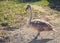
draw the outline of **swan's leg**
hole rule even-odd
[[[41,34],[39,34],[38,39],[43,39],[43,37],[41,37]]]
[[[34,39],[38,39],[38,37],[40,34],[40,32],[38,32],[38,33]]]

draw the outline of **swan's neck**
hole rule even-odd
[[[29,19],[29,23],[31,23],[32,17],[32,8],[30,8],[30,13],[29,11],[30,14]]]

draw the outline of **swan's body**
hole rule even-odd
[[[33,27],[34,29],[38,30],[38,36],[40,32],[43,31],[53,31],[53,28],[52,27],[48,22],[42,21],[38,19],[32,20],[32,9],[30,5],[27,5],[26,10],[30,9],[28,10],[30,10],[30,14],[28,22],[29,26]]]
[[[34,27],[32,28],[36,29],[41,32],[42,31],[51,31],[52,29],[52,27],[49,23],[41,21],[33,20],[29,23],[29,26]]]

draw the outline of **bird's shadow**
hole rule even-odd
[[[40,40],[34,39],[30,42],[28,43],[48,43],[46,42],[50,41],[54,39],[42,39]]]

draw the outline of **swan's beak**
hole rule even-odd
[[[26,7],[25,11],[29,10],[28,9],[28,7]]]
[[[27,5],[25,9],[26,12],[29,8],[29,5]]]

